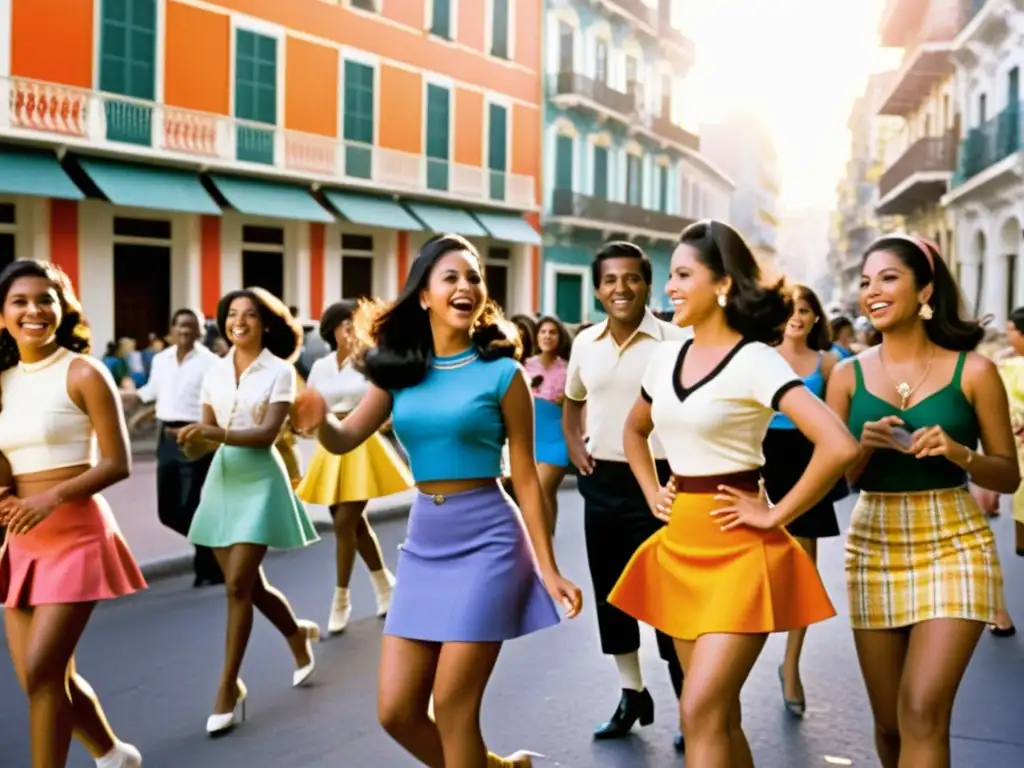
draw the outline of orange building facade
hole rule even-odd
[[[537,232],[541,163],[541,0],[0,0],[0,262],[17,257],[51,259],[65,268],[77,286],[99,342],[164,331],[172,308],[192,305],[211,315],[220,294],[243,285],[263,285],[311,319],[339,297],[395,296],[418,247],[435,233],[452,231],[466,236],[481,250],[492,291],[510,314],[537,309],[540,236]]]

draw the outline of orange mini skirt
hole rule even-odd
[[[106,501],[98,495],[89,499],[67,502],[56,507],[40,524],[23,534],[7,536],[0,562],[0,603],[9,608],[27,607],[45,604],[64,604],[105,600],[127,595],[145,589],[146,582]]]
[[[765,531],[742,527],[725,532],[711,512],[724,506],[712,490],[720,483],[751,491],[748,472],[741,475],[691,479],[689,486],[706,489],[712,492],[689,492],[686,478],[677,478],[677,489],[684,489],[675,499],[669,524],[647,539],[633,555],[608,598],[608,602],[634,618],[680,640],[693,640],[704,634],[765,634],[802,628],[837,615],[813,562],[784,528]]]

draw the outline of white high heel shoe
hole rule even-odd
[[[320,630],[318,625],[314,622],[306,620],[296,622],[300,632],[304,632],[306,636],[306,649],[310,659],[309,663],[302,667],[295,670],[293,674],[293,687],[299,687],[310,678],[315,668],[315,659],[312,648],[312,643],[320,642]]]
[[[209,716],[206,725],[208,735],[215,736],[224,734],[245,721],[246,711],[247,688],[241,679],[237,679],[236,683],[237,691],[237,696],[234,708],[228,713],[215,713]]]
[[[95,760],[97,768],[141,768],[142,764],[142,757],[138,749],[133,745],[118,741],[117,740],[110,752],[103,756]]]
[[[339,634],[345,630],[350,619],[352,611],[350,600],[347,589],[336,588],[332,604],[328,625],[328,631],[330,635]]]

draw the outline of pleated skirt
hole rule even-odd
[[[299,498],[308,503],[329,506],[346,502],[363,501],[387,496],[405,491],[412,487],[414,482],[409,469],[389,442],[379,434],[375,433],[362,444],[351,452],[341,455],[329,453],[322,445],[318,445],[303,479],[295,491]]]
[[[999,610],[1003,608],[1003,577],[993,534],[981,508],[965,487],[912,493],[887,493],[861,492],[852,514],[844,553],[851,626],[855,629],[891,629],[910,626],[930,619],[951,618],[993,623]]]
[[[257,544],[277,549],[295,549],[314,543],[319,537],[302,503],[295,495],[283,460],[276,448],[251,448],[223,445],[216,452],[202,490],[200,501],[189,531],[189,540],[194,544],[215,548],[229,547],[241,543]]]

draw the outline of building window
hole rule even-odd
[[[155,68],[157,11],[156,0],[103,0],[101,7],[101,27],[99,89],[104,92],[149,101],[155,99]],[[104,104],[108,140],[149,146],[152,140],[152,114],[150,106],[107,98]]]
[[[491,103],[488,108],[489,130],[488,142],[489,146],[488,160],[489,176],[489,192],[491,200],[504,201],[506,195],[508,131],[508,111],[506,107]]]
[[[352,177],[367,179],[372,178],[372,147],[374,139],[374,91],[375,71],[373,67],[359,62],[345,61],[344,68],[344,80],[345,84],[343,134],[345,142],[345,174]]]
[[[510,58],[510,0],[492,0],[491,37],[491,52],[493,56],[506,59]]]
[[[489,296],[499,305],[506,314],[510,314],[509,278],[511,263],[511,250],[506,247],[492,247],[488,249],[485,264],[485,277]]]
[[[380,12],[379,4],[379,0],[349,0],[350,6],[357,9],[374,12]]]
[[[450,92],[448,88],[428,83],[427,92],[426,127],[427,169],[427,187],[432,190],[447,191],[449,187],[450,116]]]
[[[278,298],[284,301],[284,230],[278,227],[256,226],[248,225],[243,227],[242,266],[242,280],[245,287],[254,286],[263,288]]]
[[[578,272],[556,271],[554,276],[555,314],[562,322],[569,324],[579,324],[584,322],[585,278],[583,274]]]
[[[559,21],[559,51],[560,71],[570,73],[575,71],[574,60],[575,31],[572,26],[563,21]]]
[[[432,15],[430,29],[431,33],[435,35],[449,40],[453,40],[453,30],[452,28],[453,10],[452,6],[455,0],[432,0]]]
[[[609,155],[608,148],[601,146],[594,146],[593,151],[593,196],[599,198],[604,199],[608,199],[608,177]]]
[[[658,210],[664,213],[668,213],[669,167],[663,165],[659,166],[658,183],[659,198],[658,203]]]
[[[14,260],[17,252],[16,233],[16,212],[14,203],[0,203],[0,269],[4,268]]]
[[[363,235],[343,234],[341,241],[342,256],[341,261],[341,295],[343,299],[356,299],[373,297],[374,243],[372,236]]]
[[[240,29],[236,32],[235,117],[241,120],[270,125],[277,125],[277,42],[275,38]],[[249,125],[238,125],[237,130],[237,156],[238,160],[268,164],[274,164],[274,131]]]
[[[639,207],[643,206],[643,180],[642,157],[630,154],[627,157],[627,181],[626,200],[628,204]]]
[[[172,226],[169,220],[135,219],[117,216],[113,221],[113,228],[114,331],[116,337],[133,339],[140,349],[147,345],[150,334],[164,335],[171,311],[171,252]]]
[[[602,84],[608,83],[608,42],[604,39],[596,41],[595,56],[595,81]]]
[[[569,191],[573,190],[573,179],[574,171],[573,164],[574,144],[573,137],[560,135],[556,139],[556,145],[555,158],[556,162],[555,177],[555,189]]]

